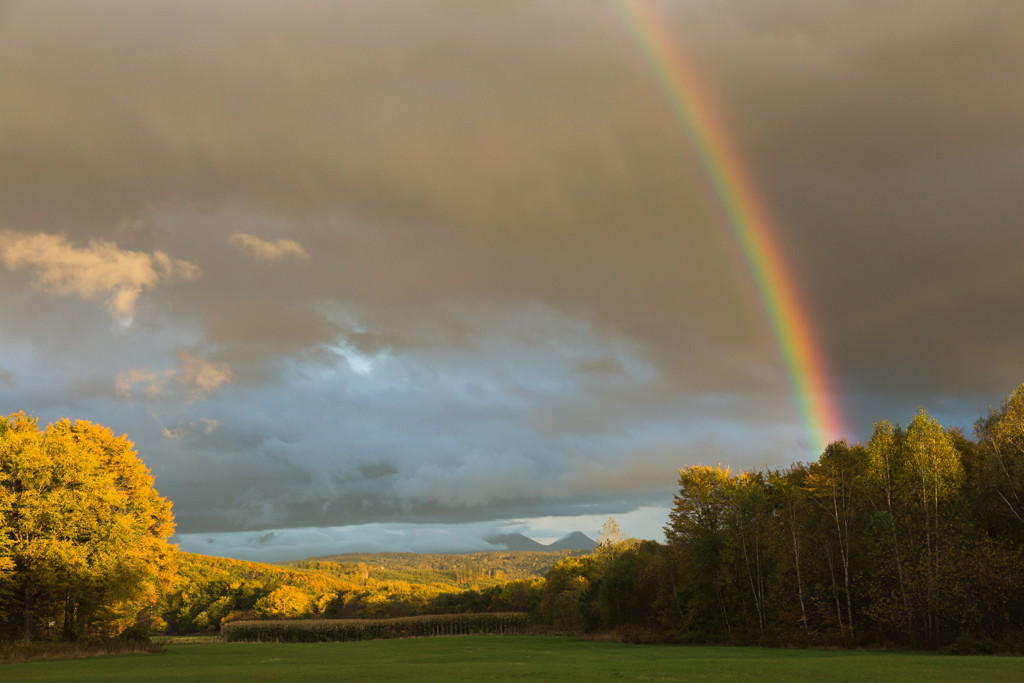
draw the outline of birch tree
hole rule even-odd
[[[938,627],[938,587],[942,558],[942,522],[944,503],[959,495],[964,477],[964,467],[951,437],[942,426],[923,409],[919,408],[918,412],[908,427],[905,439],[906,456],[903,462],[903,469],[909,488],[907,499],[914,506],[919,528],[924,532],[924,561],[926,588],[925,626],[928,637],[934,637]]]
[[[1005,517],[1012,520],[1024,531],[1024,383],[1003,402],[999,410],[992,410],[987,417],[978,420],[974,428],[975,435],[986,456],[981,471],[982,485],[997,498],[997,507]]]

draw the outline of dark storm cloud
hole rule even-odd
[[[746,467],[807,457],[781,363],[751,284],[683,134],[652,77],[608,6],[583,2],[452,2],[7,4],[0,13],[0,248],[29,244],[0,268],[0,405],[41,415],[84,417],[132,434],[187,533],[426,520],[450,522],[571,514],[589,504],[610,512],[669,500],[676,467],[718,461]],[[1019,86],[1024,12],[1018,3],[736,2],[659,3],[666,26],[684,44],[745,153],[778,223],[781,240],[807,298],[856,439],[868,435],[873,418],[905,419],[920,402],[963,425],[1024,379],[1024,297],[1024,230],[1024,91]],[[125,258],[152,271],[121,269]]]
[[[1024,331],[1024,271],[1018,265],[1024,249],[1024,197],[1017,191],[1024,178],[1024,93],[1018,85],[1024,46],[1018,38],[1024,19],[1024,8],[1013,2],[953,3],[761,3],[729,2],[681,5],[672,18],[720,99],[777,211],[789,251],[804,280],[831,360],[847,391],[912,397],[919,402],[936,395],[1000,395],[1024,378],[1024,359],[1012,349]]]

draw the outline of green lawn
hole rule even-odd
[[[1024,681],[1024,659],[1008,657],[957,657],[926,654],[849,652],[689,646],[639,646],[562,637],[512,636],[470,636],[319,644],[171,644],[163,654],[118,656],[94,659],[0,665],[0,681],[203,681],[241,681],[248,683],[279,681],[377,681],[398,683],[476,681],[549,681],[590,683],[596,681],[778,681],[825,683],[879,681],[949,683]]]

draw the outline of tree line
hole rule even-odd
[[[905,428],[884,420],[875,424],[867,445],[832,442],[815,462],[734,474],[724,467],[692,466],[681,469],[664,543],[605,540],[593,556],[563,560],[550,571],[538,616],[545,623],[573,630],[621,630],[641,639],[687,642],[882,644],[935,648],[962,638],[1002,639],[1024,627],[1024,384],[997,408],[975,423],[972,440],[956,428],[944,428],[922,408]]]

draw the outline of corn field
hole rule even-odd
[[[439,636],[493,634],[524,634],[528,627],[528,615],[521,613],[471,613],[466,614],[428,615],[387,619],[304,620],[284,621],[241,621],[224,624],[221,630],[222,637],[229,642],[329,642]]]

